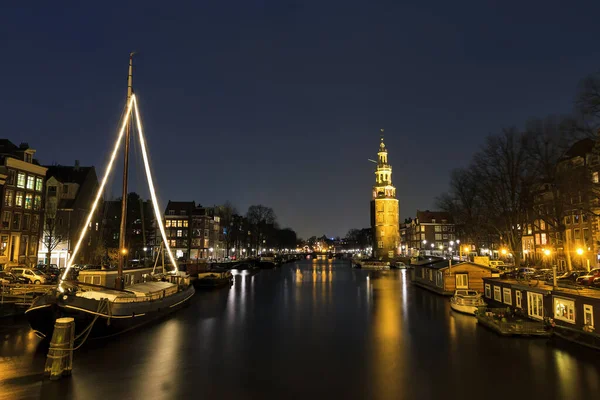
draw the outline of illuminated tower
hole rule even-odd
[[[388,163],[388,153],[384,143],[383,130],[381,128],[381,140],[378,153],[377,167],[375,172],[376,182],[373,188],[373,199],[371,202],[371,224],[373,236],[373,257],[380,259],[390,259],[394,257],[398,254],[399,238],[399,203],[396,197],[396,189],[392,184],[392,167]]]

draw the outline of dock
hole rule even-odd
[[[27,308],[31,305],[35,297],[55,287],[55,285],[17,284],[2,284],[0,287],[0,317],[5,317],[19,315],[23,314]]]
[[[490,309],[486,312],[480,313],[481,312],[476,313],[476,317],[479,324],[493,331],[502,336],[515,336],[534,337],[547,338],[552,335],[552,331],[545,326],[543,322],[529,321],[531,320],[513,319],[509,320],[505,318],[498,317],[499,313],[506,312],[506,309]]]

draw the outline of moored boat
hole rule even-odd
[[[180,272],[168,243],[154,187],[147,150],[135,94],[132,88],[132,53],[129,59],[128,87],[126,109],[122,120],[121,127],[106,170],[65,270],[57,287],[37,298],[26,312],[31,327],[38,336],[50,338],[57,318],[70,317],[75,319],[75,330],[85,338],[98,338],[110,336],[132,329],[163,316],[167,315],[186,305],[195,292],[187,274]],[[148,186],[157,223],[164,246],[164,254],[167,254],[171,265],[171,270],[160,275],[146,274],[143,282],[131,283],[131,277],[136,275],[134,270],[123,271],[127,261],[126,227],[128,187],[128,174],[130,139],[134,119],[136,123],[137,131],[145,169]],[[123,193],[121,203],[121,221],[119,237],[119,260],[117,272],[111,281],[104,280],[101,285],[87,283],[83,281],[66,281],[69,275],[101,199],[120,146],[125,141],[123,177]],[[102,279],[103,273],[99,272],[92,280]]]
[[[275,256],[273,253],[265,253],[260,256],[258,264],[259,267],[264,269],[269,268],[275,268],[277,265],[278,267]]]
[[[358,266],[358,268],[372,270],[389,270],[390,268],[390,262],[386,261],[372,260],[360,260],[355,262]]]
[[[225,287],[230,286],[233,281],[233,276],[229,270],[225,272],[214,272],[202,273],[198,274],[198,277],[193,280],[193,284],[195,288],[200,289],[213,289]]]
[[[475,315],[475,312],[481,307],[487,306],[483,299],[481,294],[474,290],[464,289],[455,290],[454,296],[451,297],[450,302],[451,308],[456,311],[472,315]]]

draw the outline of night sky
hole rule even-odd
[[[369,226],[369,206],[374,166],[366,160],[376,157],[380,128],[384,128],[403,218],[413,216],[416,210],[434,207],[435,197],[446,189],[451,168],[465,165],[487,135],[498,132],[503,126],[522,125],[528,118],[570,112],[579,79],[600,69],[600,2],[504,1],[355,2],[351,1],[219,1],[178,4],[164,1],[124,2],[70,2],[64,9],[56,6],[62,2],[18,2],[30,8],[0,7],[0,136],[18,143],[26,141],[34,148],[41,163],[71,164],[77,159],[103,173],[125,100],[128,52],[136,49],[134,87],[139,98],[161,200],[194,200],[208,206],[229,200],[243,212],[251,204],[261,203],[273,207],[282,226],[292,226],[302,237],[325,234],[343,236],[349,228]],[[131,189],[144,193],[140,183]]]

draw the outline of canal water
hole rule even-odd
[[[473,317],[451,312],[448,299],[411,285],[408,272],[395,270],[379,272],[352,269],[348,262],[319,260],[296,262],[275,270],[264,270],[255,275],[237,274],[231,289],[197,293],[189,306],[166,320],[106,342],[91,342],[75,352],[73,376],[54,382],[41,379],[47,349],[29,330],[23,320],[0,322],[0,399],[192,399],[459,399],[591,399],[600,397],[600,354],[591,350],[541,339],[502,338],[478,325]]]

